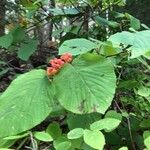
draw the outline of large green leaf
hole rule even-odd
[[[103,134],[101,133],[103,132],[97,131],[86,130],[88,129],[84,130],[84,139],[85,143],[92,147],[92,148],[100,150],[103,150],[103,148],[105,144],[105,139]]]
[[[13,145],[16,141],[17,140],[8,140],[0,139],[0,149],[3,148],[8,148]]]
[[[72,54],[73,55],[77,55],[85,53],[92,50],[93,48],[94,50],[97,46],[96,44],[88,40],[81,38],[79,39],[73,39],[65,41],[60,47],[59,50],[59,55],[61,55],[68,52]]]
[[[19,76],[18,78],[14,80],[8,88],[0,97],[0,137],[4,137],[14,135],[20,133],[29,129],[33,127],[38,124],[45,119],[52,110],[53,104],[54,104],[53,99],[53,93],[54,95],[53,89],[48,80],[45,74],[45,70],[34,70],[32,71]]]
[[[39,41],[32,39],[30,39],[26,42],[28,43],[22,43],[19,51],[18,52],[18,57],[21,58],[21,59],[26,61],[27,60],[28,60],[31,55],[37,50],[38,42]]]
[[[95,54],[86,54],[74,60],[72,64],[68,64],[64,66],[64,67],[54,79],[54,83],[56,87],[58,100],[62,105],[63,107],[72,112],[81,114],[86,113],[96,112],[103,113],[107,110],[111,103],[115,92],[116,84],[116,78],[112,64],[106,59]]]
[[[111,38],[107,39],[113,43],[113,46],[118,47],[121,45],[119,44],[124,44],[124,48],[125,47],[129,45],[131,45],[131,47],[127,49],[130,51],[131,51],[131,55],[130,58],[136,58],[142,55],[144,55],[144,56],[149,58],[150,56],[150,30],[147,30],[138,32],[134,33],[131,33],[126,31],[120,32],[122,33],[117,33],[109,37]]]
[[[13,41],[13,37],[11,33],[8,34],[1,37],[0,38],[0,47],[6,48],[6,49],[11,45]]]

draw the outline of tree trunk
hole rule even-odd
[[[53,21],[51,20],[49,24],[49,39],[51,42],[52,38],[53,26]],[[51,8],[55,8],[55,0],[50,0],[50,2],[48,3],[50,3],[49,7]]]
[[[6,0],[0,0],[0,36],[3,36],[5,33],[5,10]]]
[[[38,36],[40,43],[41,46],[47,46],[47,42],[52,40],[52,38],[53,24],[52,19],[49,20],[44,22],[43,23],[40,27],[38,27],[37,31],[38,29]],[[49,5],[48,6],[44,6],[46,11],[47,10],[50,8],[55,8],[55,0],[50,0],[49,3]],[[49,15],[51,15],[50,13]]]

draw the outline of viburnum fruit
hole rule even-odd
[[[64,62],[69,63],[72,61],[72,55],[70,53],[66,53],[64,54],[60,57]]]
[[[55,58],[51,60],[50,63],[53,68],[58,69],[62,68],[64,64],[64,63],[65,62],[60,59]]]
[[[50,60],[49,64],[50,62],[51,67],[48,67],[47,70],[47,74],[48,76],[52,76],[56,74],[64,65],[66,63],[70,63],[72,60],[72,55],[69,53],[65,53],[67,54],[63,54],[60,58],[61,59],[55,58],[51,60]]]
[[[58,70],[52,67],[48,67],[47,70],[47,74],[48,76],[52,76],[56,74],[58,71]]]

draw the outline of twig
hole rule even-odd
[[[131,142],[133,150],[136,150],[135,145],[134,143],[132,134],[131,129],[131,125],[130,121],[129,116],[125,117],[127,116],[124,117],[127,119],[128,128]],[[116,100],[115,101],[116,106],[121,113],[123,112],[119,106]],[[124,110],[127,112],[123,104],[124,103],[122,103]]]
[[[131,129],[131,125],[129,117],[126,117],[127,119],[128,128],[129,132],[132,145],[133,150],[136,150],[135,146],[132,135]]]
[[[38,150],[38,149],[37,146],[38,148],[37,144],[36,139],[35,141],[31,132],[30,133],[30,137],[32,146],[32,150]]]

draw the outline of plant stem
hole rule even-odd
[[[136,150],[135,145],[133,139],[131,130],[131,126],[129,117],[126,117],[127,119],[128,128],[129,132],[132,145],[133,150]]]

